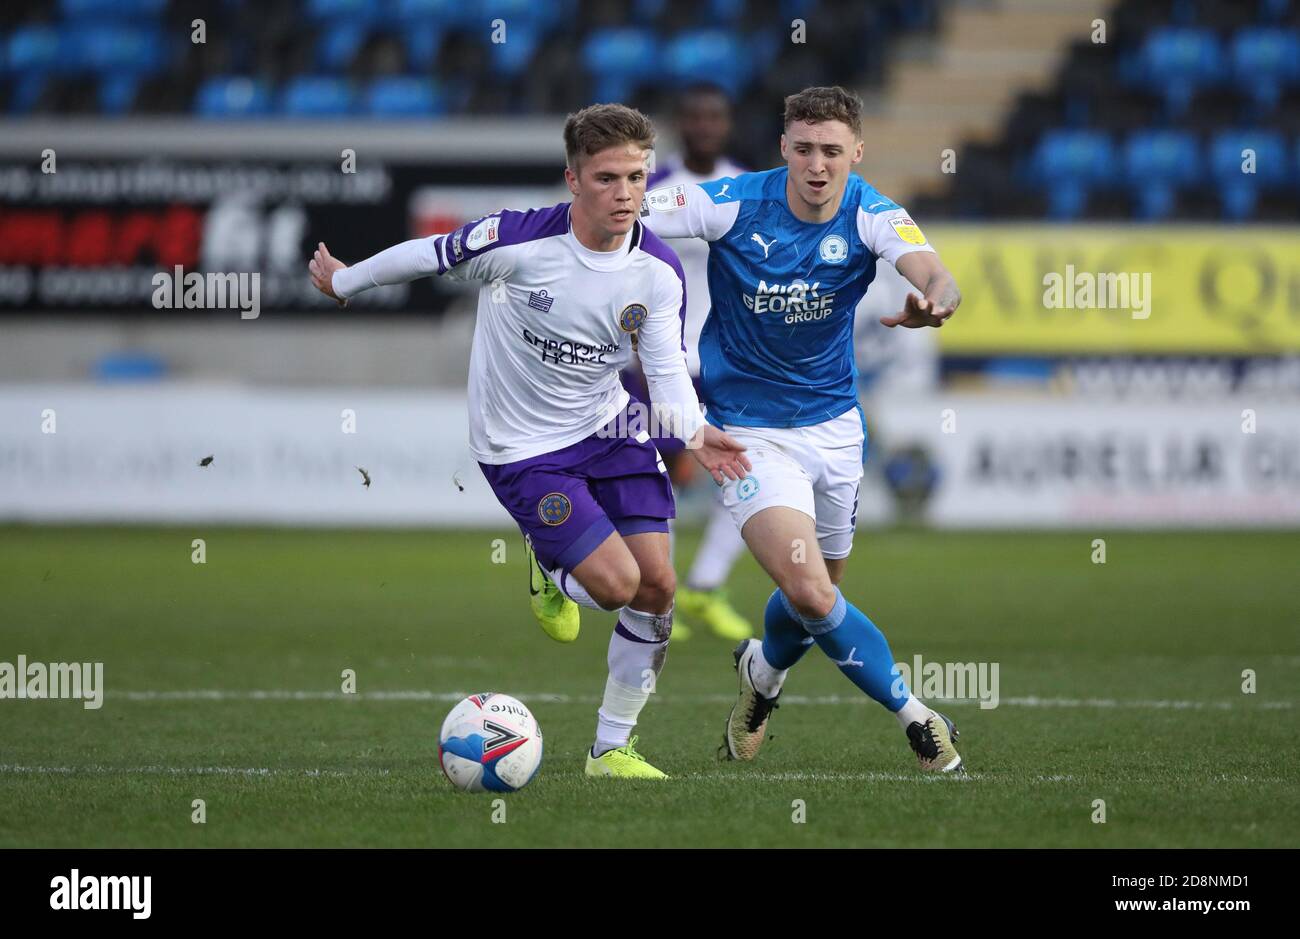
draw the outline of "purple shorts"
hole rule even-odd
[[[523,533],[530,536],[539,559],[546,568],[572,570],[615,531],[624,536],[646,532],[668,532],[667,520],[676,516],[671,484],[653,442],[621,437],[601,437],[595,434],[579,442],[553,452],[506,464],[478,464],[498,500],[512,515]]]

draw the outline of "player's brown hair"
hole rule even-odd
[[[863,105],[860,96],[840,86],[816,86],[803,89],[799,93],[785,97],[784,126],[787,130],[793,122],[819,123],[830,120],[838,120],[847,125],[857,137],[861,135],[861,114]]]
[[[563,132],[568,167],[576,173],[581,158],[591,156],[610,147],[625,143],[634,143],[645,149],[653,148],[655,137],[654,126],[650,119],[639,111],[620,104],[595,104],[568,115]]]

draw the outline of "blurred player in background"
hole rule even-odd
[[[565,177],[574,201],[524,212],[505,211],[470,222],[450,234],[406,241],[348,268],[321,244],[309,266],[315,287],[342,302],[373,286],[403,283],[433,274],[482,283],[470,364],[469,390],[470,447],[497,499],[513,515],[528,543],[532,611],[549,635],[561,641],[573,641],[580,630],[577,604],[620,613],[609,643],[607,684],[585,770],[587,776],[666,778],[636,752],[632,730],[662,668],[673,621],[675,578],[669,555],[668,521],[676,512],[667,472],[647,432],[607,433],[627,411],[630,399],[617,377],[636,340],[653,402],[672,433],[717,481],[743,476],[749,467],[741,446],[703,421],[680,341],[684,280],[674,253],[638,220],[654,138],[653,124],[643,115],[622,105],[594,105],[569,116],[564,132],[567,162]]]
[[[708,271],[714,304],[700,339],[702,389],[707,419],[747,446],[753,469],[745,478],[724,484],[724,501],[751,552],[777,585],[765,609],[763,640],[742,640],[734,654],[741,690],[725,727],[725,751],[733,759],[753,760],[764,739],[766,725],[789,669],[816,643],[850,681],[896,716],[923,770],[949,773],[962,770],[953,724],[912,695],[894,668],[895,659],[882,632],[839,591],[855,529],[866,434],[856,381],[853,334],[855,308],[873,280],[879,258],[890,262],[922,294],[908,293],[901,313],[879,320],[885,327],[941,327],[961,300],[956,283],[907,212],[851,171],[862,160],[861,99],[839,87],[816,87],[787,98],[781,147],[786,167],[649,192],[643,212],[648,224],[665,238],[691,236],[711,242]]]
[[[677,99],[675,121],[683,152],[660,161],[648,181],[647,189],[677,187],[740,174],[746,170],[725,155],[732,131],[732,105],[725,91],[716,85],[700,83],[685,88]],[[683,585],[678,586],[675,610],[703,624],[719,636],[734,642],[754,636],[753,625],[730,604],[724,586],[736,561],[745,549],[744,541],[717,493],[711,505],[705,531]],[[700,367],[699,338],[710,307],[707,273],[709,245],[698,239],[677,239],[671,244],[679,256],[686,279],[686,307],[684,334],[688,368],[698,389]],[[678,490],[691,485],[695,477],[694,462],[685,458],[681,443],[670,438],[657,438],[657,444]],[[644,397],[644,380],[630,369],[624,381],[636,396]],[[688,639],[691,631],[679,622],[673,632],[674,640]]]

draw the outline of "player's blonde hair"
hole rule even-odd
[[[803,89],[799,93],[785,97],[784,128],[788,129],[791,124],[797,122],[818,123],[830,120],[837,120],[847,125],[857,138],[861,136],[861,124],[862,100],[858,95],[840,86],[816,86]]]
[[[569,115],[564,126],[564,138],[567,166],[577,174],[580,159],[591,156],[610,147],[631,142],[647,150],[652,149],[655,141],[655,130],[651,120],[640,112],[624,105],[611,103],[591,105]]]

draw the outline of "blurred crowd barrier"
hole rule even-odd
[[[495,502],[467,448],[467,413],[464,393],[354,388],[303,391],[209,385],[101,387],[47,384],[0,386],[0,520],[31,522],[205,522],[337,526],[508,527],[511,521]],[[1114,403],[987,393],[936,392],[872,397],[866,404],[871,439],[860,516],[865,525],[902,518],[944,527],[1047,527],[1294,526],[1300,523],[1300,410],[1283,404],[1152,400]]]

